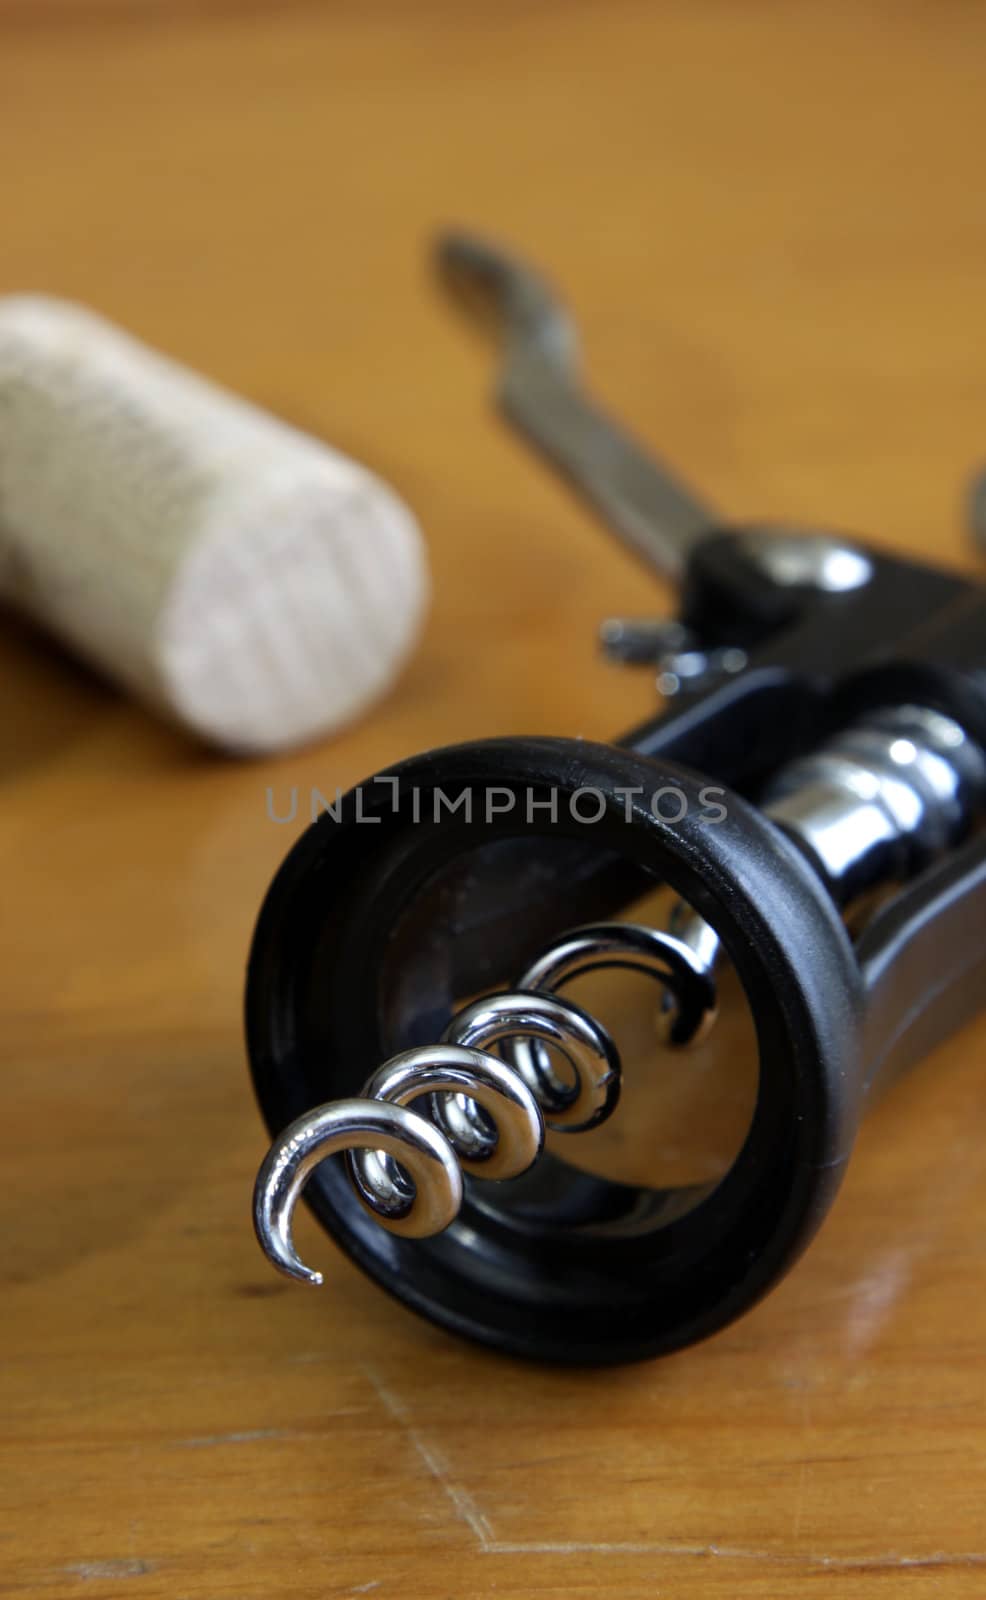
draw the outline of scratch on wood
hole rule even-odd
[[[122,1559],[87,1562],[70,1564],[61,1569],[65,1573],[73,1575],[84,1581],[123,1579],[147,1575],[155,1570],[155,1564],[144,1560],[136,1559]]]
[[[973,1568],[986,1566],[986,1552],[954,1552],[940,1551],[921,1556],[907,1556],[894,1552],[866,1557],[846,1558],[819,1556],[805,1558],[828,1568],[848,1571],[857,1570],[862,1571],[886,1569],[955,1568]]]
[[[714,1546],[680,1545],[650,1542],[616,1541],[506,1541],[496,1540],[489,1546],[490,1552],[498,1554],[544,1554],[565,1555],[588,1554],[662,1554],[680,1556],[710,1555],[727,1553],[732,1556],[740,1556],[748,1553],[735,1550],[724,1552]]]
[[[297,1432],[279,1428],[268,1428],[187,1438],[175,1441],[180,1448],[207,1448],[224,1444],[246,1443],[269,1439],[292,1439],[300,1436]]]
[[[482,1551],[487,1552],[497,1545],[491,1525],[468,1492],[452,1480],[448,1464],[435,1448],[426,1441],[412,1422],[407,1408],[401,1399],[369,1367],[363,1367],[364,1373],[384,1407],[403,1428],[422,1462],[448,1498],[456,1513],[469,1527],[475,1536]]]
[[[600,1542],[588,1541],[554,1542],[493,1540],[484,1547],[484,1553],[534,1555],[618,1554],[746,1560],[781,1566],[820,1567],[832,1571],[854,1571],[986,1566],[986,1552],[937,1552],[922,1556],[909,1556],[894,1552],[865,1557],[840,1557],[813,1553],[781,1552],[750,1548],[709,1544],[691,1544],[668,1542]]]
[[[401,1425],[422,1462],[443,1490],[459,1516],[475,1535],[481,1553],[491,1555],[639,1555],[762,1562],[771,1565],[843,1571],[894,1570],[922,1568],[986,1568],[986,1552],[935,1552],[917,1557],[892,1551],[870,1556],[839,1556],[809,1552],[776,1551],[711,1543],[693,1543],[666,1541],[512,1541],[496,1539],[489,1519],[479,1510],[470,1494],[452,1481],[448,1465],[434,1447],[424,1439],[411,1420],[407,1406],[372,1369],[364,1366],[362,1370],[388,1413]]]

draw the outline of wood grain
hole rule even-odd
[[[398,690],[371,719],[331,745],[276,764],[235,766],[194,751],[11,620],[0,639],[2,902],[0,985],[4,1162],[0,1594],[78,1597],[387,1597],[981,1595],[986,1587],[986,1113],[983,1028],[967,1033],[896,1090],[868,1124],[835,1212],[805,1262],[764,1306],[709,1344],[664,1362],[601,1375],[536,1371],[457,1345],[391,1304],[302,1222],[299,1241],[328,1274],[322,1295],[281,1284],[263,1266],[249,1230],[249,1187],[264,1141],[244,1070],[239,1011],[244,955],[259,897],[295,830],[268,821],[264,790],[344,786],[414,750],[471,735],[542,730],[607,738],[649,710],[648,682],[600,664],[592,641],[599,616],[670,604],[490,417],[490,354],[439,300],[425,263],[434,226],[460,218],[516,241],[561,281],[578,312],[595,381],[611,403],[736,515],[791,515],[968,566],[960,488],[986,449],[986,215],[982,202],[984,11],[961,4],[587,3],[249,4],[0,2],[0,287],[71,295],[368,462],[411,500],[430,538],[437,593],[428,638]]]

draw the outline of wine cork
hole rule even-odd
[[[199,736],[231,752],[260,753],[303,744],[355,718],[392,684],[418,637],[427,602],[428,580],[423,541],[410,510],[382,481],[350,459],[160,355],[81,306],[36,296],[0,296],[0,593],[137,696]]]

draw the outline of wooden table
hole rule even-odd
[[[534,1370],[455,1343],[396,1307],[302,1221],[298,1240],[328,1273],[321,1295],[281,1282],[263,1264],[249,1228],[249,1190],[265,1141],[246,1076],[239,1013],[245,952],[259,898],[296,829],[268,821],[264,791],[346,785],[417,749],[467,736],[539,730],[607,738],[649,711],[649,681],[603,665],[593,643],[599,616],[671,604],[491,417],[491,355],[434,292],[425,257],[436,224],[461,218],[513,240],[563,283],[581,321],[595,381],[608,400],[737,516],[786,514],[970,567],[959,490],[986,449],[986,224],[982,198],[984,13],[976,6],[676,3],[319,6],[151,0],[0,0],[1,285],[72,295],[376,467],[414,504],[431,543],[436,599],[424,646],[388,703],[336,743],[276,763],[233,765],[195,750],[12,621],[3,624],[2,671],[3,1363],[0,1594],[97,1597],[604,1596],[982,1595],[986,1590],[986,1105],[982,1029],[968,1032],[895,1091],[867,1125],[836,1210],[806,1260],[765,1305],[710,1343],[663,1362],[599,1374]]]

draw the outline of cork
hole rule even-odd
[[[419,635],[428,599],[427,559],[412,513],[385,483],[354,461],[173,362],[81,306],[39,296],[0,296],[0,594],[149,706],[227,752],[269,753],[313,741],[360,716],[395,682]]]

